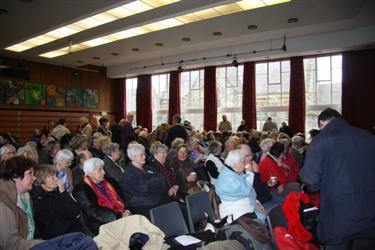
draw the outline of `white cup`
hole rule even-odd
[[[272,186],[276,185],[277,181],[277,177],[275,176],[270,176],[270,178]]]

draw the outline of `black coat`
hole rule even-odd
[[[180,124],[177,124],[169,128],[165,141],[165,144],[169,147],[171,146],[171,142],[176,138],[182,138],[186,142],[188,138],[188,135],[185,128]]]
[[[76,186],[73,192],[76,199],[82,210],[83,219],[85,223],[90,230],[94,235],[97,235],[99,231],[99,227],[104,224],[114,221],[122,217],[122,214],[114,211],[106,207],[100,206],[98,203],[98,199],[95,193],[91,187],[85,182],[82,182]],[[117,193],[121,198],[121,194],[118,186],[115,181],[108,179],[106,181],[110,182],[117,192]]]
[[[105,177],[108,179],[112,179],[116,181],[119,186],[121,181],[121,179],[124,171],[124,167],[119,163],[117,163],[117,166],[106,154],[103,159],[104,163]]]
[[[65,234],[75,232],[82,232],[82,225],[80,219],[80,210],[79,206],[67,192],[60,193],[58,189],[49,192],[39,187],[35,187],[31,193],[32,195],[33,207],[35,223],[40,235],[44,239],[48,239]]]
[[[322,243],[337,244],[343,239],[367,235],[367,232],[375,232],[375,137],[368,132],[352,127],[344,120],[340,118],[336,118],[330,121],[314,139],[308,148],[304,166],[300,173],[302,180],[313,190],[320,190],[320,211],[318,227],[318,235],[319,239]]]

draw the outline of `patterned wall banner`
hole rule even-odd
[[[26,83],[25,86],[25,104],[32,105],[45,106],[46,104],[46,95],[45,86],[44,84],[32,83]]]
[[[7,81],[7,83],[5,89],[5,104],[24,104],[24,83],[18,83],[10,81]]]
[[[47,86],[47,92],[46,90],[47,98],[47,105],[50,106],[57,106],[61,107],[65,106],[65,88],[63,87],[58,87],[55,85],[50,84],[48,85]]]
[[[0,104],[4,104],[5,102],[5,97],[6,89],[8,85],[8,81],[6,80],[0,80]]]
[[[65,91],[66,95],[65,96],[66,103],[66,107],[70,107],[77,108],[82,106],[82,89],[80,88],[66,88]]]
[[[96,89],[83,89],[83,106],[89,108],[96,108],[98,103],[98,90]]]

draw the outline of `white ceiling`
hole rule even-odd
[[[224,56],[230,54],[237,54],[238,61],[252,60],[299,55],[335,52],[349,49],[375,46],[375,0],[293,0],[289,3],[237,13],[176,27],[131,38],[51,59],[45,59],[37,56],[42,53],[68,46],[68,37],[19,53],[7,52],[4,48],[27,39],[80,19],[125,3],[130,1],[98,0],[0,0],[0,9],[6,9],[9,13],[0,15],[0,54],[8,56],[72,67],[77,67],[87,63],[107,67],[108,77],[118,77],[177,69],[177,61],[191,61],[183,63],[184,68],[198,67],[204,65],[229,63],[234,58]],[[97,27],[71,36],[74,44],[79,42],[150,21],[220,3],[231,2],[230,0],[182,0],[181,2],[156,9]],[[282,35],[286,35],[287,51],[272,51],[254,54],[246,52],[276,49],[282,47]],[[286,19],[294,17],[299,19],[298,23],[289,24]],[[258,30],[248,30],[248,25],[258,25]],[[191,42],[182,42],[182,37],[191,37]],[[214,31],[220,31],[222,36],[212,36]],[[163,48],[154,45],[159,42],[164,44]],[[134,52],[131,48],[140,48],[139,52]],[[119,53],[119,56],[112,56],[112,52]],[[92,57],[101,57],[97,61]],[[79,59],[85,63],[78,63]]]

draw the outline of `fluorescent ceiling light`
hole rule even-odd
[[[292,0],[242,0],[230,4],[226,4],[193,12],[179,16],[174,17],[132,28],[97,38],[77,44],[79,49],[82,50],[91,47],[97,46],[111,42],[120,40],[168,28],[190,23],[202,20],[206,20],[215,17],[262,7],[268,6],[291,1]],[[63,48],[54,51],[60,52],[64,52],[67,48]],[[45,53],[38,56],[47,57],[46,54],[51,58],[49,54]],[[157,0],[143,0],[143,2],[149,2],[153,1],[158,2]],[[72,49],[70,52],[74,52]],[[59,56],[57,52],[56,56]]]
[[[20,52],[63,38],[91,28],[92,28],[123,18],[143,12],[166,5],[181,1],[179,0],[136,0],[129,3],[123,5],[103,12],[67,25],[56,29],[36,37],[27,40],[17,44],[4,48],[7,50],[16,52]]]

